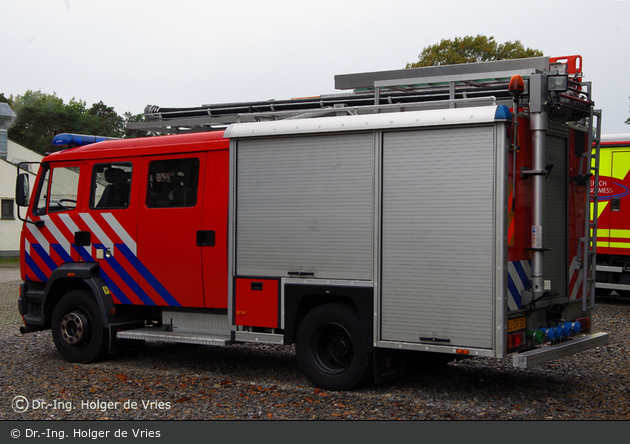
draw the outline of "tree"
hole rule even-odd
[[[87,108],[84,101],[72,99],[67,104],[54,93],[50,94],[29,90],[24,94],[13,99],[13,108],[17,117],[15,122],[9,130],[8,135],[10,139],[33,150],[43,154],[53,150],[52,140],[55,135],[62,133],[73,133],[114,137],[133,137],[133,134],[128,134],[125,126],[126,118],[118,115],[113,108],[100,101]]]
[[[0,93],[0,102],[7,103],[8,103],[11,108],[13,104],[13,97],[10,95],[7,99],[3,93]]]
[[[58,133],[71,132],[79,126],[79,119],[84,109],[81,103],[75,101],[68,105],[64,105],[63,100],[54,94],[46,94],[39,91],[28,90],[24,95],[15,97],[13,109],[17,117],[15,122],[8,132],[8,138],[18,143],[42,154],[52,150],[52,138]]]
[[[123,137],[125,130],[125,120],[115,112],[114,108],[106,105],[101,101],[96,103],[82,115],[82,126],[85,134],[112,137]]]
[[[461,38],[457,37],[453,40],[443,39],[440,43],[423,48],[418,61],[414,63],[408,63],[405,68],[413,68],[427,66],[437,66],[449,64],[454,64],[469,63],[543,56],[542,51],[529,48],[525,48],[520,41],[510,42],[510,41],[500,44],[495,41],[493,36],[489,37],[478,35],[476,37],[468,36]]]
[[[131,123],[136,123],[145,122],[145,117],[143,113],[137,114],[133,114],[129,112],[125,112],[123,116],[124,116],[124,122],[125,126],[124,133],[124,138],[133,138],[151,136],[159,135],[161,134],[148,131],[132,130],[126,128],[126,124]]]

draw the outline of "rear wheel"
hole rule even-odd
[[[107,352],[108,340],[107,331],[104,327],[98,305],[90,293],[82,290],[75,290],[63,296],[56,306],[53,312],[51,324],[53,339],[56,347],[63,358],[70,362],[87,363],[101,359]]]
[[[346,306],[338,304],[327,304],[314,309],[306,315],[298,330],[296,340],[296,349],[298,362],[302,370],[314,385],[329,390],[348,390],[364,382],[369,374],[371,354],[361,347],[360,323],[356,311]]]

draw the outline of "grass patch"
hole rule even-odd
[[[19,257],[0,257],[0,264],[19,264]]]

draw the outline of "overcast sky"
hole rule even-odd
[[[583,55],[585,80],[592,81],[595,106],[603,110],[603,133],[629,133],[630,85],[626,84],[630,71],[630,0],[529,0],[525,1],[465,0],[167,0],[0,0],[0,93],[19,95],[30,89],[59,95],[66,103],[73,97],[90,105],[101,100],[121,114],[125,112],[142,113],[147,103],[165,107],[186,107],[212,103],[280,99],[334,93],[334,74],[400,69],[416,59],[423,48],[444,39],[480,34],[494,37],[499,42],[520,40],[525,46],[542,50],[546,56]]]

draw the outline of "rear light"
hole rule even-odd
[[[585,331],[590,329],[591,325],[590,324],[590,318],[588,317],[580,317],[582,318],[578,318],[573,322],[577,322],[579,323],[581,327],[581,331]]]
[[[508,349],[519,347],[525,344],[525,336],[526,338],[525,332],[516,332],[518,333],[514,333],[508,334],[507,340],[508,344]]]

